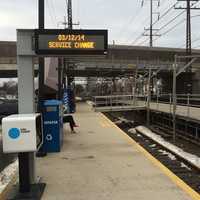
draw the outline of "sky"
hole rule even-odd
[[[140,45],[149,46],[149,36],[142,36],[145,28],[148,29],[150,22],[150,0],[122,0],[124,1],[116,0],[72,0],[73,8],[73,19],[74,23],[80,23],[80,25],[73,27],[77,29],[108,29],[109,33],[109,43],[132,45]],[[178,0],[160,0],[160,6],[158,6],[157,0],[153,0],[153,12],[154,10],[153,21],[156,24],[152,27],[155,29],[154,33],[162,36],[154,36],[153,46],[174,47],[184,47],[185,43],[186,21],[185,23],[186,13],[184,10],[176,10],[172,7]],[[32,29],[37,28],[38,14],[37,8],[38,6],[38,0],[7,0],[5,1],[1,0],[0,5],[0,41],[16,41],[16,29],[21,28],[28,28]],[[66,0],[45,0],[46,17],[45,22],[45,28],[63,28],[62,23],[66,14]],[[194,10],[191,12],[192,18],[192,47],[196,48],[200,48],[200,36],[199,32],[200,22],[200,10]],[[185,2],[180,2],[175,6],[185,6]],[[200,0],[199,2],[192,6],[200,7]],[[145,34],[150,34],[147,30]],[[171,10],[165,14],[168,9]],[[161,18],[158,20],[158,15]],[[179,18],[175,16],[180,15]]]

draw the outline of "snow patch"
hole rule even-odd
[[[166,148],[171,151],[183,158],[190,162],[192,164],[199,168],[200,168],[200,158],[198,156],[188,153],[184,151],[180,148],[168,142],[160,136],[154,133],[150,130],[147,128],[143,126],[139,126],[135,128],[136,130],[137,131],[150,138]]]
[[[114,123],[118,125],[122,123],[134,123],[134,121],[129,120],[123,117],[118,117],[118,118]]]
[[[161,150],[157,150],[164,155],[166,155],[172,160],[176,160],[176,157],[172,154],[171,153],[164,150],[163,150],[159,149]]]
[[[157,146],[156,144],[149,145],[151,148],[153,148]]]
[[[17,160],[11,164],[4,169],[0,174],[0,193],[4,192],[3,191],[10,182],[15,174],[16,174],[16,172],[18,168],[18,160]]]
[[[137,132],[135,128],[132,128],[128,130],[128,132],[133,134],[137,134]]]
[[[94,102],[90,101],[86,101],[87,104],[91,106],[94,106],[95,105]]]
[[[183,163],[181,161],[181,168],[185,168],[191,171],[191,168]]]

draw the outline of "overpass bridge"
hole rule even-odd
[[[72,75],[77,77],[81,77],[85,76],[90,77],[92,76],[97,77],[111,77],[129,75],[134,73],[136,69],[142,72],[150,67],[154,69],[157,69],[161,67],[167,72],[171,67],[174,61],[174,55],[185,55],[185,49],[172,48],[154,47],[153,48],[141,46],[112,45],[109,45],[108,55],[105,57],[84,57],[75,56],[71,57],[66,57],[69,67],[67,72]],[[4,78],[17,77],[17,73],[16,68],[17,68],[16,53],[16,42],[12,42],[0,41],[0,78]],[[35,57],[35,67],[36,73],[38,67],[37,65],[38,61]],[[193,50],[193,54],[199,54],[200,50]],[[200,64],[198,63],[193,65],[194,68]]]

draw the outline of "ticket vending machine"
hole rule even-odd
[[[43,144],[41,148],[41,151],[44,152],[60,152],[62,147],[63,141],[63,109],[62,102],[57,100],[45,100],[43,106]]]
[[[41,146],[43,142],[43,131],[42,124],[43,124],[41,115],[38,113],[34,114],[23,114],[11,115],[2,119],[2,130],[3,148],[3,152],[6,153],[13,153],[32,152],[36,152]]]

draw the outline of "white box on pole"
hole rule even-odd
[[[41,115],[36,113],[37,114],[23,114],[11,115],[2,119],[2,126],[3,152],[5,153],[9,153],[30,152],[35,152],[42,144],[43,132]]]

